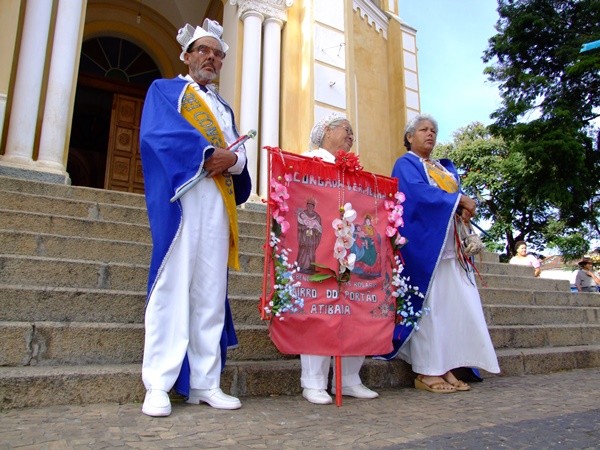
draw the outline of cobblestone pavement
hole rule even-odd
[[[262,397],[242,398],[243,408],[237,411],[219,411],[204,405],[174,403],[172,416],[165,418],[150,418],[140,413],[141,404],[106,404],[79,406],[61,406],[0,411],[0,449],[72,449],[243,448],[309,449],[317,448],[372,449],[541,449],[545,448],[568,449],[598,448],[600,444],[600,367],[550,374],[487,379],[482,383],[474,383],[472,391],[445,395],[433,394],[409,388],[380,390],[381,397],[372,401],[344,397],[342,407],[311,405],[300,396]]]

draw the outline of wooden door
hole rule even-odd
[[[106,168],[105,189],[139,193],[144,193],[144,182],[139,147],[139,132],[143,99],[115,93],[113,100]]]

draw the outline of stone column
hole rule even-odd
[[[41,134],[38,159],[36,163],[41,169],[66,175],[65,156],[68,150],[68,138],[67,133],[72,119],[73,93],[78,66],[78,60],[80,52],[80,32],[82,17],[85,13],[85,0],[59,0],[58,8],[48,83],[48,87]]]
[[[52,0],[27,0],[23,31],[21,39],[19,56],[8,128],[5,154],[1,157],[0,164],[26,169],[32,169],[33,146],[35,138],[38,116],[41,89],[45,65],[45,60],[52,9]]]
[[[261,28],[264,17],[256,11],[246,11],[240,17],[244,24],[242,66],[241,95],[240,132],[245,133],[252,129],[258,130],[259,108],[260,76],[261,46]],[[258,167],[258,139],[248,140],[245,145],[248,159],[248,168],[252,181],[252,193],[257,195]]]
[[[283,21],[276,18],[267,18],[264,25],[264,40],[265,44],[263,53],[262,80],[261,126],[259,135],[260,139],[260,147],[267,146],[279,147],[280,103],[280,71],[281,32]],[[260,167],[258,195],[267,199],[269,184],[267,170],[267,152],[261,150],[259,154]]]
[[[280,86],[280,67],[281,29],[287,18],[286,9],[293,5],[293,0],[230,0],[230,4],[238,6],[238,14],[244,25],[240,127],[242,132],[258,128],[260,113],[261,125],[257,139],[246,143],[248,155],[248,167],[252,180],[254,194],[266,197],[268,193],[266,154],[261,149],[264,145],[279,146]],[[264,22],[265,53],[261,55],[261,26]],[[262,91],[260,90],[261,62],[262,60]]]

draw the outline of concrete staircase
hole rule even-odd
[[[140,402],[145,391],[140,379],[143,344],[143,314],[148,266],[151,247],[144,200],[140,195],[43,183],[0,177],[0,409],[61,404],[78,404],[108,402]],[[480,287],[485,312],[504,376],[508,376],[600,366],[600,295],[570,293],[568,282],[533,278],[527,268],[499,263],[496,254],[485,254],[477,260],[485,285]],[[238,396],[261,395],[296,395],[300,393],[300,365],[297,356],[281,355],[271,343],[258,311],[258,300],[261,295],[265,214],[263,205],[248,204],[239,209],[242,272],[231,274],[229,290],[240,346],[229,353],[227,366],[221,379],[224,390]],[[413,381],[410,367],[402,361],[385,362],[367,359],[361,374],[365,383],[373,388],[407,386]]]

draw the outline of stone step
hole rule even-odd
[[[492,288],[488,287],[480,288],[479,290],[483,305],[526,305],[549,306],[598,306],[598,294],[594,293],[583,293],[560,291],[532,290],[526,290],[502,287],[498,287]]]
[[[0,321],[12,321],[35,322],[39,321],[143,323],[146,291],[123,291],[107,289],[84,289],[69,287],[53,287],[13,285],[0,285]],[[503,296],[495,303],[484,302],[484,311],[487,323],[495,325],[586,324],[600,323],[600,308],[594,298],[582,303],[582,298],[589,296],[573,293],[568,295],[574,300],[569,304],[556,306],[553,304],[527,305],[527,297],[517,304],[510,303],[515,291],[498,289]],[[259,307],[260,296],[230,295],[230,302],[235,323],[249,325],[264,325],[265,321],[261,319]],[[485,294],[490,294],[496,290],[486,289]]]
[[[534,284],[540,279],[533,276],[533,269],[529,267],[510,264],[497,262],[484,261],[476,264],[476,268],[480,271],[484,279],[488,274],[512,276],[526,277],[531,279]]]
[[[562,347],[600,344],[600,324],[561,324],[525,325],[494,325],[488,327],[495,349],[501,349],[537,348],[552,347]]]
[[[144,332],[143,324],[72,322],[51,322],[47,321],[27,322],[0,322],[0,366],[39,365],[71,365],[140,363],[142,359]],[[576,346],[590,344],[600,344],[600,324],[580,324],[544,325],[491,325],[489,329],[495,349]],[[228,357],[232,360],[273,360],[283,358],[269,338],[266,322],[260,325],[237,324],[236,328],[239,344],[238,348],[231,350]]]
[[[141,363],[143,354],[144,328],[142,323],[127,324],[119,323],[59,322],[42,321],[38,322],[11,322],[0,322],[0,366],[38,366]],[[236,332],[239,344],[237,348],[229,350],[228,359],[233,360],[273,360],[285,358],[275,347],[269,338],[266,325],[236,325]]]
[[[139,324],[143,323],[146,291],[123,291],[104,289],[86,289],[63,287],[55,287],[12,285],[0,284],[0,321],[33,322],[49,321],[54,322],[83,322]]]
[[[517,376],[529,374],[541,374],[583,368],[600,367],[600,346],[596,344],[587,345],[559,347],[525,348],[505,349],[500,349],[496,351],[501,369],[501,375],[506,376]]]
[[[482,263],[499,263],[499,255],[495,253],[486,251],[484,251],[479,254],[474,256],[474,264],[477,266]]]
[[[144,332],[142,324],[123,324],[64,322],[0,322],[0,366],[17,366],[115,364],[137,363],[141,362],[143,351],[143,336]]]
[[[0,203],[2,209],[35,212],[43,211],[50,214],[82,218],[92,218],[108,221],[132,223],[148,225],[145,200],[142,195],[113,191],[109,191],[87,188],[58,186],[54,184],[43,183],[39,186],[32,186],[24,184],[19,180],[0,176],[2,187],[0,191]],[[266,225],[266,205],[248,203],[238,208],[238,220]]]
[[[39,286],[76,287],[95,289],[107,289],[140,291],[146,289],[147,274],[148,269],[146,265],[78,260],[59,260],[41,257],[30,257],[15,255],[0,255],[0,284],[23,284],[23,280],[27,280],[27,284]],[[229,291],[231,295],[248,295],[260,297],[262,293],[263,276],[262,272],[239,272],[231,271],[229,278]],[[502,287],[509,284],[515,288],[526,289],[531,289],[531,279],[524,277],[510,277],[502,275],[487,275],[485,279],[486,286],[490,288]],[[539,289],[550,290],[563,290],[565,294],[569,293],[567,281],[538,279],[535,283],[540,284]],[[250,265],[252,258],[248,258],[244,263]],[[253,261],[260,260],[258,256]]]
[[[0,254],[0,284],[13,285],[19,285],[65,287],[87,289],[107,289],[129,291],[144,291],[147,287],[148,266],[144,265],[110,262],[103,262],[79,260],[55,259],[51,258]],[[231,271],[229,278],[229,294],[233,296],[242,295],[252,295],[259,299],[262,291],[262,273],[235,272]]]
[[[508,286],[512,288],[527,291],[560,291],[563,293],[570,293],[570,285],[568,281],[564,280],[543,279],[526,276],[514,276],[494,274],[489,274],[485,273],[482,277],[476,276],[477,284],[479,289],[486,288],[502,288]]]
[[[72,236],[64,236],[25,231],[5,230],[0,230],[0,248],[5,255],[36,256],[57,259],[66,259],[77,260],[84,256],[87,261],[125,263],[149,266],[152,247],[150,243],[139,243],[135,242]],[[262,252],[262,240],[250,236],[240,235],[240,264],[242,270],[262,273],[264,265],[264,258]],[[254,253],[244,251],[247,249],[254,250]]]
[[[66,259],[59,260],[51,258],[2,254],[0,258],[0,284],[23,284],[23,280],[27,280],[27,284],[38,286],[73,287],[92,289],[105,289],[142,291],[146,289],[147,275],[148,269],[146,264],[137,264]],[[261,256],[244,255],[241,262],[247,267],[256,271],[231,272],[229,279],[229,291],[231,295],[250,295],[260,297],[263,283]],[[490,275],[485,279],[489,287],[502,286],[508,281],[506,276],[498,275]],[[511,281],[513,286],[526,285],[529,279],[512,277]],[[554,280],[537,280],[544,283],[546,287],[558,287]]]
[[[110,239],[146,243],[151,243],[149,226],[145,224],[109,221],[32,212],[27,212],[5,209],[0,209],[0,229],[26,231],[66,236],[80,237],[84,236],[101,239]],[[265,228],[264,223],[239,221],[240,234],[255,236],[264,236]]]
[[[102,221],[41,213],[33,213],[10,210],[0,209],[0,229],[25,231],[55,235],[78,237],[86,237],[100,239],[109,239],[150,244],[151,238],[148,225]]]
[[[537,306],[504,304],[483,304],[486,321],[489,325],[525,325],[600,324],[600,306],[591,305],[581,306],[563,306],[543,305]],[[232,304],[232,308],[237,315],[244,323],[258,325],[264,322],[261,318],[259,312],[259,306],[260,297],[237,297]]]
[[[66,404],[122,403],[141,403],[145,392],[141,379],[141,367],[138,363],[117,365],[0,367],[0,409],[48,406]],[[221,383],[223,390],[239,397],[277,395],[300,395],[300,365],[298,357],[285,360],[271,361],[229,361],[223,373]],[[497,351],[502,376],[518,376],[600,366],[600,344],[572,347],[503,349]],[[374,389],[394,387],[410,387],[414,377],[409,365],[400,360],[385,362],[367,358],[361,370],[361,377],[365,385]],[[492,376],[483,370],[484,378]]]
[[[34,286],[63,287],[94,289],[108,289],[132,291],[143,291],[146,287],[148,267],[134,264],[99,262],[80,260],[55,259],[51,258],[8,255],[0,255],[0,283],[11,285],[25,284]]]
[[[57,259],[79,259],[83,257],[91,261],[107,261],[145,265],[149,265],[152,247],[150,243],[144,243],[87,237],[44,234],[36,232],[15,230],[0,230],[0,247],[3,253],[8,255],[35,256]]]
[[[116,191],[58,184],[41,182],[3,176],[0,176],[0,185],[3,191],[26,193],[62,199],[73,199],[111,204],[116,204],[141,208],[145,206],[145,199],[143,195]]]
[[[148,225],[147,214],[145,205],[135,207],[131,206],[116,204],[100,203],[96,201],[64,198],[64,199],[40,195],[18,192],[0,191],[0,203],[5,210],[36,212],[43,211],[47,214],[115,222],[119,222],[143,225]]]
[[[144,319],[144,310],[146,297],[146,291],[120,291],[104,289],[93,289],[65,288],[13,285],[0,285],[0,321],[33,322],[47,321],[54,322],[62,322],[131,323],[142,324]],[[266,325],[260,316],[257,297],[229,295],[230,303],[235,324],[258,325]]]
[[[116,236],[109,238],[103,238],[72,236],[66,236],[62,234],[45,234],[34,231],[11,230],[0,230],[0,246],[5,254],[44,256],[56,258],[78,259],[84,254],[86,259],[96,261],[108,261],[148,265],[152,246],[149,242],[139,243],[128,240],[117,240]],[[511,286],[525,289],[548,290],[560,290],[564,292],[570,292],[569,281],[544,279],[522,276],[486,272],[484,276],[476,278],[481,288],[482,282],[491,287],[506,286],[507,278],[511,279]],[[251,235],[241,234],[240,239],[242,269],[247,272],[263,273],[263,261],[264,241]],[[519,266],[512,266],[505,264],[483,263],[484,268],[502,266],[513,269],[523,269]],[[242,253],[247,249],[251,251],[247,253]]]
[[[600,307],[584,306],[577,307],[567,306],[540,306],[484,305],[484,311],[487,323],[497,325],[538,325],[561,324],[600,324]]]

